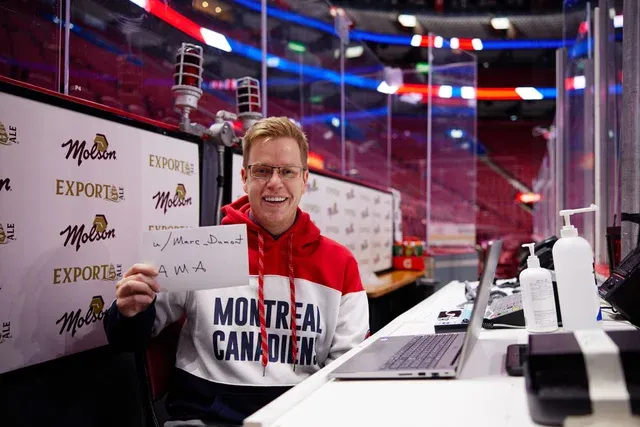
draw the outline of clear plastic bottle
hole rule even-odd
[[[593,204],[588,208],[560,211],[560,215],[565,217],[565,224],[561,231],[561,238],[555,243],[552,251],[558,291],[559,303],[562,317],[563,329],[570,331],[580,329],[586,329],[597,328],[600,307],[595,279],[593,250],[587,240],[579,236],[577,228],[570,224],[570,216],[576,213],[591,212],[597,210],[597,206]]]
[[[528,247],[530,251],[530,255],[527,260],[527,269],[523,270],[519,277],[526,328],[528,332],[535,333],[553,332],[558,329],[557,316],[551,273],[547,270],[540,267],[540,262],[534,251],[534,243],[524,244],[523,247]]]

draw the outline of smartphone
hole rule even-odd
[[[507,347],[505,362],[505,367],[507,372],[509,376],[523,376],[523,365],[526,359],[528,351],[528,345],[524,344],[512,344]]]

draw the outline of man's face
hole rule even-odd
[[[259,224],[272,234],[277,235],[281,234],[293,224],[300,200],[305,191],[308,178],[308,173],[301,161],[301,154],[298,144],[293,138],[282,137],[266,141],[256,141],[251,147],[249,155],[248,168],[241,170],[243,189],[248,195],[253,217]],[[282,167],[279,172],[276,168],[269,174],[264,172],[270,171],[270,166]]]

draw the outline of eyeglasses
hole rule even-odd
[[[251,176],[256,179],[263,180],[269,180],[273,175],[274,169],[278,171],[279,176],[284,180],[290,180],[298,178],[306,168],[295,166],[274,166],[262,164],[247,165]]]

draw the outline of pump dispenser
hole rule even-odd
[[[594,262],[593,251],[587,240],[579,236],[577,228],[570,223],[571,214],[591,212],[598,210],[597,205],[592,204],[587,208],[568,210],[562,210],[558,213],[565,218],[565,224],[561,230],[561,238],[555,243],[552,251],[558,291],[559,302],[564,330],[569,330],[597,328],[600,308],[594,272]]]
[[[527,264],[528,268],[522,271],[519,277],[525,321],[527,331],[533,333],[552,332],[558,329],[556,308],[551,274],[548,270],[541,268],[539,259],[535,254],[535,243],[521,245],[529,248],[530,254],[527,260]]]

